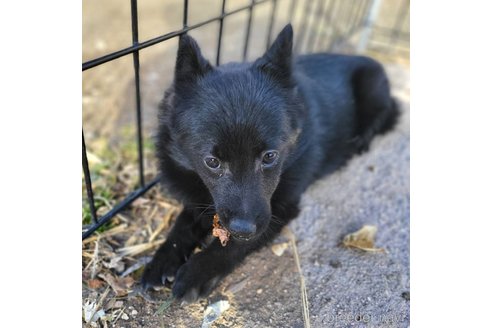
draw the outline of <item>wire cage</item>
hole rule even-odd
[[[138,170],[138,187],[101,217],[97,215],[84,134],[82,130],[82,164],[87,201],[89,205],[91,220],[89,225],[83,225],[82,239],[86,238],[158,183],[158,175],[146,182],[143,149],[142,126],[142,96],[140,78],[140,59],[139,52],[143,49],[165,42],[193,30],[202,28],[213,23],[219,25],[217,36],[215,65],[220,65],[222,52],[223,38],[228,32],[225,28],[224,20],[230,16],[246,13],[245,35],[241,46],[242,60],[246,60],[250,46],[254,11],[263,3],[270,3],[270,10],[266,24],[266,33],[265,48],[272,43],[274,26],[279,18],[279,4],[287,5],[288,11],[281,16],[291,22],[297,34],[294,44],[295,54],[326,51],[352,53],[378,53],[407,56],[409,49],[409,0],[278,0],[252,0],[246,5],[226,12],[226,0],[221,0],[220,15],[189,26],[188,10],[190,5],[188,0],[183,0],[182,28],[144,41],[139,40],[139,25],[137,0],[130,0],[132,44],[127,47],[82,63],[82,71],[86,71],[98,66],[103,65],[124,56],[131,55],[133,60],[135,95],[135,115]]]

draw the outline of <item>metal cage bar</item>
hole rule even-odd
[[[187,28],[188,26],[188,0],[186,0],[184,1],[183,14],[183,30]]]
[[[210,23],[224,18],[237,13],[248,9],[253,6],[273,0],[259,0],[252,4],[248,5],[223,14],[223,15],[209,19],[191,26],[187,26],[180,30],[171,32],[151,39],[123,49],[114,52],[97,58],[86,62],[82,64],[82,71],[89,69],[124,56],[134,52],[154,45],[173,38],[180,35],[184,34],[191,30],[193,30]],[[186,9],[189,6],[185,5]],[[184,2],[187,4],[187,1]]]
[[[332,9],[334,0],[327,0],[325,1],[324,2],[324,6],[325,5],[322,11],[321,16],[318,22],[318,26],[315,32],[315,36],[313,38],[313,49],[309,48],[309,51],[313,51],[316,49],[316,45],[319,44],[320,39],[321,35],[322,26],[326,25],[326,23],[328,20],[329,13],[331,12],[331,7]]]
[[[289,21],[293,23],[293,20],[296,8],[297,8],[297,0],[292,0],[290,5],[289,12]]]
[[[251,26],[253,14],[253,9],[255,2],[255,0],[251,0],[248,16],[248,19],[246,32],[243,50],[243,55],[242,60],[245,61],[246,61],[248,49],[250,34],[251,30]]]
[[[142,134],[142,124],[141,103],[140,80],[140,73],[139,50],[133,52],[134,76],[136,99],[136,114],[137,136],[136,134],[138,150],[139,172],[139,183],[140,187],[144,187],[145,183],[144,174],[144,166]],[[137,0],[131,0],[131,15],[132,35],[132,39],[133,45],[138,45],[138,13]]]
[[[336,9],[334,10],[331,23],[333,32],[332,36],[331,37],[330,35],[328,48],[330,52],[338,42],[338,40],[342,34],[342,32],[339,27],[341,18],[343,14],[345,6],[347,0],[338,0],[337,3]]]
[[[403,1],[400,3],[400,7],[398,11],[398,13],[395,19],[392,30],[392,34],[390,43],[390,47],[393,49],[398,39],[400,39],[404,21],[409,12],[409,0],[407,1]]]
[[[98,222],[95,206],[91,180],[89,167],[87,157],[84,135],[83,130],[82,133],[82,163],[87,195],[90,208],[91,216],[91,220],[93,224],[97,224]]]
[[[273,28],[275,21],[275,17],[277,6],[277,0],[272,0],[272,7],[271,12],[269,25],[267,35],[266,49],[267,51],[271,44],[271,43]]]
[[[295,39],[294,49],[294,53],[297,53],[301,51],[302,47],[302,43],[304,39],[307,25],[306,25],[310,10],[312,5],[312,1],[306,1],[303,11],[304,16],[300,27],[300,31],[296,40]]]
[[[216,66],[219,66],[220,64],[221,45],[222,41],[223,25],[224,19],[223,17],[225,12],[225,8],[226,0],[222,0],[221,17],[222,17],[219,21],[219,32],[217,49]]]
[[[309,24],[307,28],[308,33],[306,43],[306,51],[310,51],[314,44],[315,32],[317,31],[313,30],[313,26],[315,25],[315,21],[320,18],[320,16],[322,9],[323,0],[318,0],[318,1],[314,7],[315,8],[311,15],[311,18]]]
[[[90,228],[83,232],[82,239],[84,239],[88,237],[99,228],[120,212],[138,198],[146,192],[153,187],[159,182],[160,178],[158,177],[153,180],[145,186],[136,190],[129,195],[122,201],[116,205],[108,212],[98,220],[97,224],[92,225]]]
[[[133,58],[134,77],[136,100],[136,116],[139,171],[139,187],[98,219],[97,215],[83,130],[82,133],[82,161],[84,180],[91,216],[91,225],[83,230],[82,239],[86,238],[159,182],[160,177],[156,177],[145,185],[145,180],[142,129],[142,118],[140,76],[140,64],[139,51],[146,48],[176,37],[208,24],[219,21],[216,64],[220,65],[224,19],[229,16],[243,11],[248,10],[248,16],[242,56],[244,62],[247,57],[250,40],[254,7],[263,3],[271,2],[272,6],[267,29],[267,48],[271,42],[278,9],[278,1],[288,0],[251,0],[249,5],[225,12],[226,0],[222,0],[220,16],[214,17],[188,27],[188,18],[189,0],[183,0],[183,25],[182,29],[161,35],[143,42],[139,42],[138,23],[138,0],[131,0],[131,11],[132,45],[128,47],[82,63],[82,72],[126,55],[132,54]],[[326,49],[331,48],[338,42],[348,38],[371,23],[369,16],[372,4],[378,0],[316,0],[305,0],[305,4],[301,10],[302,17],[296,29],[298,31],[294,51],[299,52],[304,48],[309,51],[318,48]],[[408,32],[402,30],[403,22],[408,14],[408,0],[403,0],[398,13],[393,29],[388,29],[389,38],[393,40],[408,39]],[[293,20],[297,13],[298,0],[291,0],[287,14],[294,26]],[[329,27],[329,31],[323,29],[323,25]],[[325,48],[323,40],[329,41]],[[350,25],[343,25],[347,20]]]

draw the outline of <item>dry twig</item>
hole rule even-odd
[[[286,234],[289,238],[290,241],[293,248],[294,256],[296,263],[297,269],[300,277],[301,293],[302,307],[303,313],[304,327],[309,328],[311,327],[310,324],[309,306],[306,287],[305,283],[305,279],[302,273],[298,251],[297,252],[296,239],[294,233],[287,227],[285,230]]]

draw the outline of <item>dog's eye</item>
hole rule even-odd
[[[262,160],[262,165],[265,167],[269,167],[274,165],[277,161],[278,156],[278,152],[276,151],[268,151],[264,153]]]
[[[204,159],[205,164],[210,168],[213,169],[218,169],[220,166],[220,162],[217,158],[210,156]]]

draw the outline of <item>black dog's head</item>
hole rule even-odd
[[[180,39],[173,87],[167,98],[166,122],[169,126],[170,157],[181,166],[197,173],[210,192],[222,223],[236,239],[252,239],[266,230],[271,218],[270,200],[279,183],[282,172],[288,164],[291,153],[296,144],[299,133],[299,99],[292,73],[292,28],[290,24],[284,28],[268,51],[253,63],[231,64],[214,67],[203,57],[197,44],[190,36],[184,35]]]

